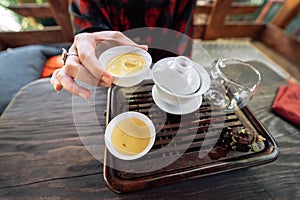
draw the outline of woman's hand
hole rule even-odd
[[[68,56],[64,65],[61,69],[55,70],[52,76],[50,81],[56,91],[60,91],[63,87],[69,92],[75,95],[80,96],[85,99],[89,99],[91,95],[89,90],[77,84],[74,80],[75,78],[81,81],[95,86],[110,87],[113,81],[113,77],[106,71],[101,67],[97,57],[104,51],[109,48],[114,46],[121,45],[130,45],[138,47],[146,50],[149,48],[145,45],[139,45],[134,42],[120,32],[116,31],[101,31],[103,32],[87,33],[83,33],[76,35],[74,41],[69,50],[70,55]]]

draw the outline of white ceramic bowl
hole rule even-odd
[[[131,87],[136,85],[143,81],[143,80],[147,74],[148,70],[149,70],[152,63],[152,59],[149,53],[146,51],[140,48],[132,46],[117,46],[109,49],[105,51],[99,56],[99,60],[101,65],[106,70],[106,66],[110,63],[112,59],[116,58],[116,57],[126,53],[135,53],[140,55],[145,59],[146,63],[142,70],[137,73],[129,75],[121,76],[116,75],[111,73],[111,74],[114,78],[113,84],[124,87]]]
[[[143,156],[148,153],[151,149],[155,141],[156,132],[152,121],[145,115],[141,113],[132,111],[128,111],[120,114],[113,118],[109,123],[106,128],[105,133],[105,143],[107,148],[111,154],[120,159],[125,160],[132,160],[137,159]],[[124,153],[127,149],[131,149],[137,145],[137,140],[129,140],[127,135],[127,139],[122,136],[114,136],[122,138],[122,144],[124,148],[118,150],[117,144],[113,144],[113,135],[117,132],[113,133],[116,126],[120,127],[126,133],[136,138],[147,138],[148,145],[141,152],[137,153]],[[139,126],[142,124],[138,124],[131,120],[127,120],[125,124],[123,121],[130,118],[134,118],[142,121],[146,126]],[[150,133],[147,137],[145,133]],[[119,132],[120,135],[124,134]],[[149,138],[149,143],[148,141]]]
[[[196,98],[198,98],[208,90],[210,86],[211,82],[210,76],[206,70],[200,65],[194,61],[190,60],[193,64],[194,72],[197,74],[191,78],[199,79],[200,80],[192,82],[195,84],[199,84],[199,86],[191,85],[184,85],[189,83],[183,80],[180,76],[176,76],[172,68],[172,64],[176,57],[168,57],[170,58],[165,58],[155,63],[152,69],[152,77],[154,82],[157,87],[157,90],[159,94],[160,98],[166,102],[173,105],[183,104],[187,103]],[[183,93],[184,87],[188,92],[185,94]],[[169,75],[166,74],[174,74],[173,76]],[[189,91],[194,91],[192,93]]]

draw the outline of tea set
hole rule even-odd
[[[123,87],[130,87],[135,86],[141,83],[149,72],[154,83],[151,94],[154,102],[160,109],[170,114],[181,115],[192,113],[200,107],[204,98],[210,102],[212,106],[216,106],[226,110],[241,108],[246,105],[254,95],[261,80],[259,72],[252,66],[242,61],[234,59],[223,59],[214,61],[209,68],[205,68],[198,63],[185,56],[169,57],[162,59],[152,65],[152,58],[148,52],[139,48],[132,46],[116,46],[105,51],[100,55],[99,60],[101,66],[105,69],[109,71],[114,78],[114,84]],[[128,111],[120,114],[111,120],[108,125],[105,132],[105,142],[108,149],[115,157],[125,160],[131,160],[139,158],[146,154],[151,148],[154,142],[156,132],[152,121],[145,115],[141,113]],[[120,117],[122,120],[135,118],[145,123],[149,130],[148,137],[152,138],[148,145],[143,151],[134,153],[130,152],[120,152],[112,140],[112,137],[116,137],[115,131],[116,127],[123,131],[129,127],[121,127]],[[132,145],[135,136],[131,135],[133,140],[128,139],[128,131],[121,132],[118,139],[125,142],[121,143],[126,151],[126,145]],[[140,124],[132,120],[125,126],[134,127],[140,131]],[[120,69],[121,73],[111,73],[117,69]],[[126,136],[126,142],[121,138]],[[138,70],[133,68],[139,65]],[[143,66],[140,68],[141,62]],[[133,71],[135,73],[128,73]]]

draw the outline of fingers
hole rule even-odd
[[[129,38],[122,33],[117,31],[101,31],[103,32],[98,32],[92,33],[94,36],[97,44],[102,42],[105,41],[112,41],[115,43],[115,47],[117,45],[129,45],[144,49],[145,50],[147,51],[148,50],[148,46],[146,45],[141,45],[137,44]]]
[[[66,68],[68,67],[64,66],[63,68],[55,70],[50,80],[51,83],[56,91],[60,91],[63,87],[64,88],[69,92],[72,94],[83,97],[85,99],[89,99],[90,97],[90,91],[84,87],[80,86],[74,81],[73,77],[77,77],[82,80],[91,85],[93,85],[105,87],[110,87],[111,85],[111,80],[110,76],[107,72],[103,73],[101,80],[99,80],[93,77],[84,67],[80,67],[80,69],[72,68],[70,69],[68,73],[67,74]],[[78,70],[78,72],[75,71]],[[74,69],[76,70],[71,70]]]
[[[98,81],[101,80],[104,70],[100,65],[95,53],[96,44],[95,40],[92,35],[93,34],[85,33],[76,36],[74,42],[74,47],[77,52],[79,57],[78,56],[79,60],[78,59],[77,63],[82,65],[84,66],[86,70],[80,69],[82,70],[79,70],[80,66],[74,64],[75,62],[68,62],[70,63],[69,67],[77,67],[77,70],[75,69],[78,72],[83,73],[87,76],[87,71],[93,76],[92,80],[97,79]],[[83,75],[79,77],[78,76],[80,75],[76,74],[73,74],[73,77],[82,78],[84,77]],[[68,70],[69,73],[72,70]],[[83,81],[85,80],[80,79]]]
[[[101,66],[96,55],[100,53],[95,51],[98,50],[103,51],[110,47],[121,45],[129,45],[138,47],[143,49],[148,50],[148,45],[139,45],[137,44],[120,32],[114,31],[101,31],[103,32],[90,33],[86,33],[78,34],[75,38],[73,47],[77,52],[79,56],[80,61],[85,67],[95,78],[100,79],[105,71],[105,66]],[[107,79],[112,81],[112,76],[106,76]]]
[[[78,59],[80,59],[76,56],[72,56],[67,59],[66,65],[63,68],[55,70],[50,80],[51,83],[56,91],[60,91],[63,87],[64,88],[69,92],[75,95],[80,96],[86,99],[90,98],[90,91],[87,89],[83,87],[78,85],[74,80],[74,78],[75,78],[91,85],[98,86],[106,87],[110,87],[112,83],[112,79],[113,79],[109,73],[105,71],[102,74],[101,78],[99,79],[95,78],[84,66],[78,63]]]
[[[101,69],[100,68],[98,73],[97,71],[99,77],[96,78],[85,66],[81,64],[79,58],[76,56],[71,56],[73,57],[69,57],[64,67],[66,74],[88,84],[96,86],[101,86],[110,87],[112,83],[113,79],[111,75]]]
[[[53,86],[56,91],[60,91],[63,87],[61,83],[57,80],[57,77],[56,79],[58,72],[59,74],[60,69],[56,69],[52,75],[50,81],[50,82]]]
[[[74,41],[72,45],[69,49],[69,57],[68,55],[65,61],[65,64],[62,68],[55,71],[52,76],[50,81],[56,91],[60,91],[63,87],[69,92],[87,99],[90,97],[90,91],[87,89],[77,84],[74,80],[75,78],[81,81],[95,86],[110,87],[113,81],[113,77],[106,71],[104,66],[100,66],[100,62],[98,60],[97,48],[100,47],[102,52],[108,48],[115,46],[122,45],[129,45],[138,47],[148,51],[148,45],[139,45],[130,39],[120,32],[114,31],[101,31],[103,32],[89,33],[83,33],[76,35]]]
[[[91,95],[89,90],[77,84],[72,77],[67,74],[66,73],[64,68],[63,68],[55,70],[50,80],[51,84],[53,85],[54,89],[58,91],[64,88],[69,92],[74,95],[79,96],[85,99],[89,99]]]

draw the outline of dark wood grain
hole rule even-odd
[[[274,114],[271,110],[271,105],[279,85],[286,84],[284,80],[263,64],[258,62],[252,62],[262,74],[263,82],[250,106],[277,142],[280,150],[280,154],[277,160],[269,164],[228,172],[169,185],[121,195],[112,192],[107,186],[103,178],[103,165],[87,149],[83,144],[84,139],[92,139],[103,133],[99,130],[95,130],[96,126],[90,123],[90,114],[84,105],[89,104],[91,108],[97,107],[97,117],[101,127],[105,126],[106,89],[102,88],[97,89],[97,98],[95,104],[78,98],[74,98],[64,90],[59,95],[54,91],[48,79],[39,80],[24,87],[15,97],[0,119],[0,199],[144,199],[268,199],[300,199],[300,161],[299,157],[300,149],[300,130]],[[87,124],[82,128],[87,134],[78,135],[74,120],[74,109],[75,105],[82,121]],[[96,144],[96,148],[104,148],[103,143]]]
[[[50,10],[52,11],[53,16],[55,19],[58,25],[60,26],[61,30],[62,37],[64,41],[71,41],[74,39],[72,23],[71,22],[69,11],[69,1],[67,0],[49,0],[47,1],[50,6]]]
[[[275,51],[284,56],[294,63],[300,68],[300,62],[299,58],[300,56],[300,51],[295,50],[300,48],[300,43],[297,37],[290,35],[287,33],[282,29],[277,26],[272,24],[268,24],[265,28],[263,34],[260,35],[260,39],[263,43],[271,48]]]
[[[67,41],[62,38],[61,35],[61,28],[58,26],[53,26],[51,27],[47,27],[42,30],[36,30],[20,32],[0,32],[0,43],[3,44],[3,47],[12,47],[12,48],[26,45],[41,44],[56,43],[71,42],[72,40]],[[47,37],[44,36],[47,35]]]
[[[249,3],[242,3],[234,2],[231,4],[231,8],[232,8],[228,14],[240,14],[253,13],[258,10],[260,6],[251,4]],[[211,3],[206,3],[204,4],[197,4],[195,11],[195,14],[210,14],[212,7]]]
[[[50,18],[52,17],[52,13],[48,5],[48,4],[45,3],[43,4],[28,3],[24,4],[11,6],[8,7],[9,9],[24,17],[43,18]]]

